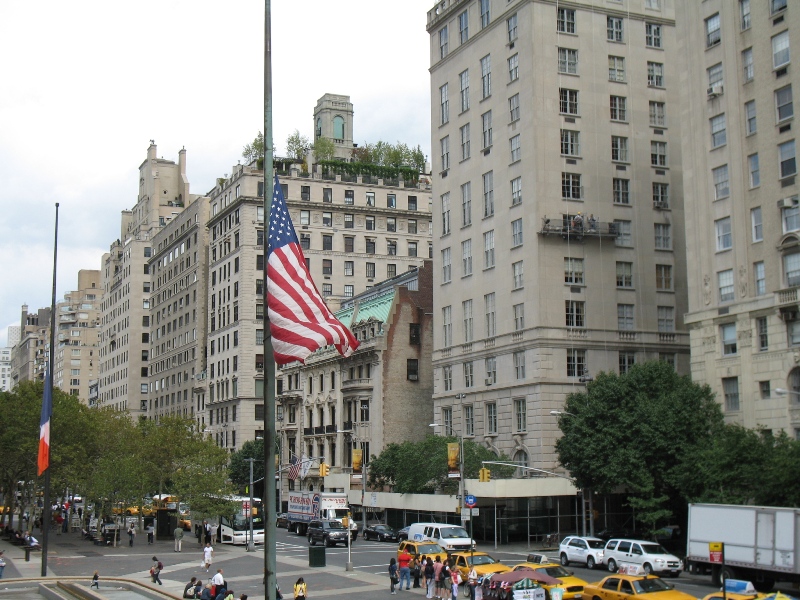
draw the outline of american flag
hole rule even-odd
[[[49,371],[45,379],[44,390],[40,423],[40,437],[38,451],[38,476],[40,476],[49,468],[50,456],[50,424],[53,406],[52,397],[52,387],[50,383]]]
[[[268,313],[275,361],[280,366],[296,361],[304,362],[305,358],[318,349],[330,345],[335,346],[341,355],[348,356],[359,346],[358,342],[348,328],[334,317],[316,288],[310,274],[286,205],[282,190],[276,175],[269,222],[267,295]]]
[[[291,466],[288,472],[288,480],[295,480],[298,478],[301,468],[301,462],[296,455],[293,455],[290,460],[290,464]]]

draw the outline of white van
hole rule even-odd
[[[409,526],[408,539],[418,541],[427,539],[438,543],[443,549],[449,553],[451,552],[475,550],[476,546],[474,541],[463,527],[444,523],[416,523]]]
[[[657,574],[665,573],[677,578],[682,570],[682,561],[677,557],[672,555],[656,542],[640,540],[622,539],[612,539],[607,542],[604,552],[604,562],[610,572],[616,572],[621,563],[627,563],[641,566],[644,572],[648,575],[652,573]]]

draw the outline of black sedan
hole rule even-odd
[[[368,540],[373,539],[379,541],[387,541],[398,542],[398,535],[396,530],[386,525],[379,524],[377,525],[369,525],[363,532],[363,536],[364,540]]]

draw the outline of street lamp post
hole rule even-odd
[[[464,440],[463,435],[458,435],[460,445],[459,452],[459,487],[458,496],[459,512],[462,522],[464,521],[462,510],[464,506],[465,489],[464,488]],[[434,429],[441,426],[437,423],[436,423],[432,423],[428,425]],[[461,399],[465,398],[466,394],[457,394],[456,398]]]
[[[582,533],[584,537],[587,535],[586,520],[586,499],[588,494],[589,506],[589,535],[594,537],[593,504],[593,499],[590,487],[581,488],[581,507],[582,529]],[[551,410],[550,415],[558,417],[565,416],[574,417],[578,416],[567,411]]]
[[[249,512],[248,518],[249,524],[249,537],[248,541],[247,552],[251,552],[255,551],[254,543],[253,522],[253,476],[254,463],[256,459],[251,457],[251,458],[244,459],[249,462]]]
[[[366,495],[367,464],[362,454],[362,472],[361,476],[362,480],[362,497],[361,501],[362,511],[362,537],[367,526],[366,509],[365,499]],[[353,571],[353,564],[351,560],[351,539],[352,535],[351,530],[352,525],[348,517],[348,560],[346,564],[346,571]],[[349,439],[350,443],[364,442],[366,438],[361,438],[353,434],[351,431],[337,430],[337,434],[341,433]]]

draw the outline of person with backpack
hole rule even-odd
[[[294,586],[294,600],[306,600],[307,596],[307,586],[302,577],[299,577]]]
[[[158,560],[156,556],[152,556],[153,564],[150,570],[151,577],[153,583],[158,583],[159,585],[163,585],[160,579],[160,572],[164,569],[162,562]]]

